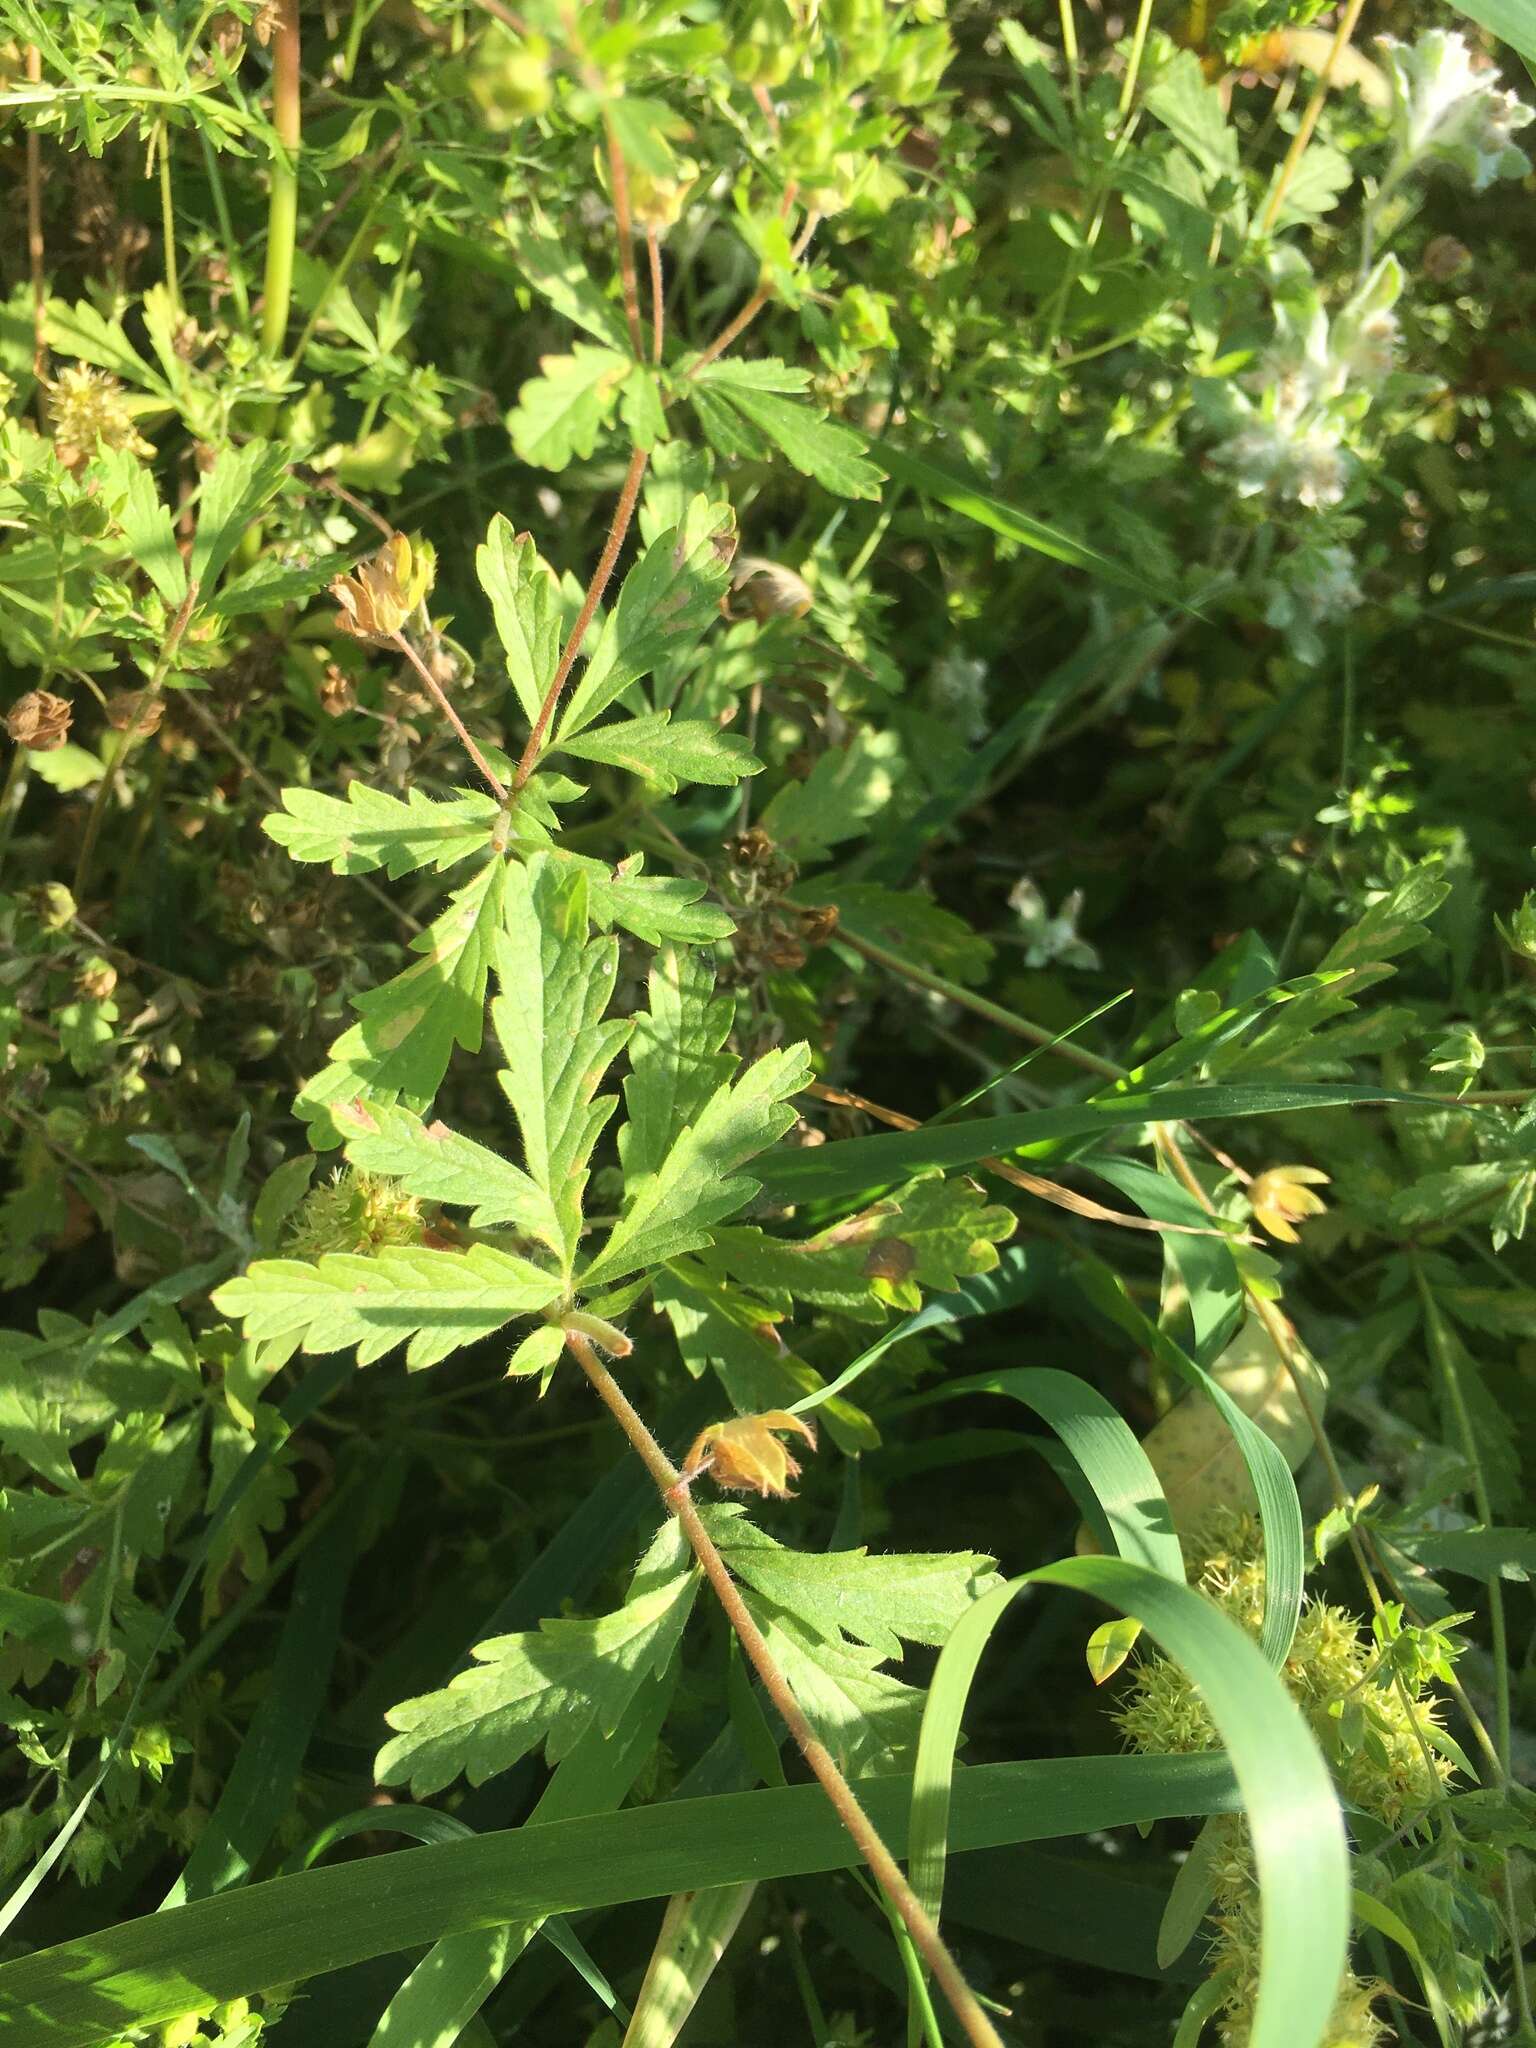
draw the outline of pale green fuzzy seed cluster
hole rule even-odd
[[[346,1167],[310,1191],[298,1209],[284,1250],[286,1256],[314,1260],[328,1253],[366,1253],[393,1246],[420,1244],[424,1229],[419,1201],[405,1193],[395,1179]]]
[[[1431,1807],[1452,1767],[1433,1749],[1440,1707],[1433,1697],[1398,1684],[1378,1665],[1373,1639],[1341,1608],[1314,1602],[1302,1614],[1282,1675],[1325,1751],[1344,1799],[1395,1828]],[[1235,1816],[1220,1822],[1211,1917],[1217,1931],[1209,1960],[1214,1973],[1229,1973],[1232,1984],[1221,2015],[1225,2048],[1246,2048],[1257,1990],[1259,1953],[1259,1891],[1246,1824]],[[1153,1654],[1138,1663],[1131,1689],[1116,1717],[1131,1746],[1152,1753],[1199,1751],[1219,1746],[1219,1737],[1200,1696],[1177,1664]],[[1193,1582],[1247,1631],[1257,1637],[1263,1613],[1264,1577],[1261,1530],[1254,1517],[1227,1511],[1215,1517],[1189,1546]],[[1390,2031],[1371,2009],[1379,1987],[1346,1971],[1334,2010],[1326,2048],[1372,2048]]]

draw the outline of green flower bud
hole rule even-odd
[[[553,94],[550,79],[550,45],[545,37],[535,34],[519,38],[496,23],[480,39],[471,58],[467,80],[468,90],[492,132],[502,133],[545,111]]]

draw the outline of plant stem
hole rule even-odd
[[[170,159],[170,128],[163,121],[157,130],[158,182],[162,221],[164,281],[173,317],[179,322],[181,309],[176,248],[174,199]]]
[[[1143,60],[1152,9],[1152,0],[1140,0],[1126,72],[1122,85],[1118,108],[1122,121],[1129,112],[1133,102]]]
[[[441,687],[417,652],[406,639],[401,631],[390,636],[389,644],[405,656],[428,692],[459,738],[474,765],[499,800],[504,803],[508,800],[509,792],[487,760]]]
[[[633,227],[630,205],[627,167],[610,118],[605,115],[604,125],[618,244],[618,253],[626,319],[632,347],[637,360],[643,356],[643,341],[633,243]]]
[[[691,1499],[682,1475],[675,1469],[611,1372],[582,1335],[567,1329],[564,1342],[652,1477],[668,1510],[673,1513],[768,1696],[839,1817],[948,2000],[973,2048],[1002,2048],[1000,2037],[978,2002],[941,1937],[832,1756],[806,1718]]]
[[[1058,1034],[1036,1024],[939,975],[913,964],[874,942],[841,928],[836,938],[874,963],[919,986],[928,988],[1034,1045],[1048,1046],[1061,1057],[1101,1077],[1118,1080],[1123,1078],[1126,1070],[1064,1039],[1058,1041]]]
[[[631,457],[599,561],[516,770],[508,801],[520,794],[534,770],[560,696],[614,568],[634,512],[648,460],[648,450],[636,449]]]
[[[271,172],[262,323],[262,347],[275,357],[281,349],[289,318],[296,239],[298,196],[298,159],[301,142],[300,44],[298,0],[278,0],[278,21],[273,35],[272,122],[284,154],[283,161],[274,161]]]
[[[1348,0],[1339,22],[1332,45],[1318,75],[1317,83],[1309,100],[1258,223],[1259,232],[1266,235],[1273,230],[1284,200],[1315,129],[1328,95],[1337,61],[1349,43],[1363,10],[1364,0]]]
[[[41,418],[45,416],[44,392],[48,379],[48,356],[46,342],[46,318],[45,251],[41,206],[41,139],[37,129],[29,127],[26,134],[26,182],[27,242],[33,304],[33,370],[37,383],[36,405]],[[25,74],[30,83],[41,84],[41,52],[37,46],[28,44],[25,51]]]
[[[697,357],[684,373],[684,381],[691,381],[731,345],[769,302],[771,291],[766,284],[760,285],[744,305]]]
[[[659,365],[662,359],[665,327],[665,294],[659,240],[654,227],[647,226],[646,233],[651,291],[652,329],[652,363]]]
[[[105,806],[119,767],[125,760],[135,736],[162,692],[165,680],[194,611],[199,593],[198,580],[190,578],[184,599],[172,621],[155,670],[129,722],[121,734],[111,762],[106,767],[89,812],[71,890],[78,904],[83,900],[94,850],[104,817]]]

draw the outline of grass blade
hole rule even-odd
[[[277,1878],[163,1914],[122,1923],[0,1967],[0,2039],[16,2048],[94,2048],[129,2027],[155,2025],[190,2010],[476,1929],[709,1887],[853,1867],[857,1852],[818,1787],[802,1785],[662,1803],[599,1817],[539,1824]],[[1208,1756],[1111,1756],[976,1766],[959,1775],[948,1830],[951,1852],[1036,1840],[1171,1816],[1234,1810],[1238,1798],[1226,1758]],[[895,1854],[906,1854],[913,1780],[902,1774],[860,1782],[861,1799]],[[1082,1563],[1131,1571],[1117,1559]]]
[[[1348,1859],[1341,1814],[1325,1764],[1294,1702],[1244,1632],[1191,1588],[1121,1558],[1072,1558],[1014,1579],[979,1601],[958,1623],[939,1659],[924,1716],[914,1783],[913,1831],[930,1845],[918,1890],[936,1911],[942,1885],[947,1803],[973,1773],[952,1778],[955,1747],[972,1680],[992,1633],[1021,1590],[1045,1582],[1089,1592],[1139,1621],[1195,1681],[1228,1750],[1247,1812],[1264,1900],[1260,1978],[1251,2048],[1319,2048],[1346,1958],[1349,1921]]]
[[[1255,1083],[1183,1088],[1144,1094],[1131,1093],[1029,1112],[832,1142],[820,1146],[772,1149],[755,1160],[752,1171],[774,1203],[841,1199],[898,1182],[932,1167],[959,1168],[983,1159],[1152,1122],[1232,1118],[1352,1105],[1423,1102],[1424,1098],[1356,1085]]]

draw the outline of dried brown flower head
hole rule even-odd
[[[814,600],[812,589],[798,573],[783,565],[762,557],[742,556],[735,563],[727,606],[733,617],[749,613],[761,621],[780,616],[801,617],[811,610]]]
[[[689,1474],[707,1469],[717,1485],[732,1491],[755,1491],[762,1496],[789,1497],[791,1480],[799,1476],[801,1467],[775,1435],[775,1431],[795,1431],[815,1450],[816,1438],[812,1427],[786,1410],[773,1410],[707,1426],[696,1438],[685,1461]]]
[[[35,752],[53,751],[64,744],[71,723],[72,711],[68,701],[45,690],[33,690],[19,697],[6,716],[5,725],[8,736],[15,744]]]
[[[131,731],[139,739],[150,737],[159,730],[164,716],[164,700],[157,695],[151,698],[145,691],[117,691],[108,697],[103,710],[107,723],[114,730],[124,733]]]
[[[329,587],[341,610],[340,625],[345,632],[364,640],[389,640],[400,631],[432,587],[435,566],[431,549],[423,545],[414,550],[407,536],[395,534],[351,575],[340,577]]]

